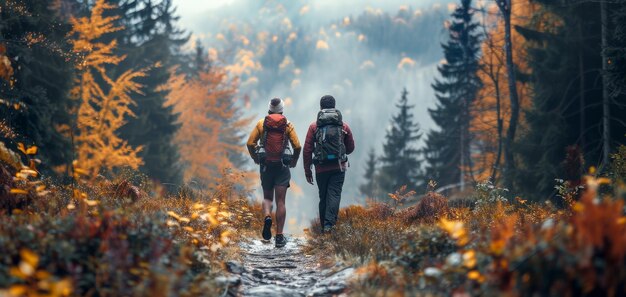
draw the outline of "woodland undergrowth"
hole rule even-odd
[[[178,296],[219,295],[225,291],[224,285],[215,282],[215,277],[224,271],[223,260],[236,258],[238,254],[236,243],[247,236],[249,230],[258,229],[260,206],[249,203],[246,195],[238,190],[238,174],[225,175],[217,188],[206,190],[199,190],[188,186],[182,187],[175,193],[169,193],[140,175],[129,173],[121,173],[110,179],[100,176],[92,177],[76,163],[71,169],[72,183],[64,184],[41,178],[37,170],[36,147],[19,146],[20,152],[14,152],[1,145],[0,150],[2,161],[0,182],[0,296]]]
[[[338,225],[330,233],[320,234],[319,222],[313,222],[308,232],[310,239],[307,249],[309,253],[324,252],[331,261],[341,261],[358,268],[350,289],[350,296],[624,296],[626,292],[626,238],[624,155],[619,153],[614,155],[610,173],[600,175],[592,171],[578,184],[557,180],[556,193],[560,203],[527,201],[489,183],[478,184],[472,194],[460,204],[434,192],[427,193],[412,207],[399,207],[398,199],[405,200],[398,193],[390,194],[390,203],[371,202],[366,206],[349,206],[340,210]]]

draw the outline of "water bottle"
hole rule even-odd
[[[290,166],[291,163],[293,158],[293,154],[291,150],[292,149],[287,148],[283,153],[282,158],[282,162],[284,166]]]
[[[256,153],[259,164],[264,164],[266,159],[266,152],[264,148],[265,147],[258,147]]]

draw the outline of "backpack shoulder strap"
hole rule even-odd
[[[289,144],[289,132],[290,132],[289,128],[291,124],[292,123],[288,120],[287,120],[284,132],[283,143],[283,149],[282,147],[283,152],[288,148]]]
[[[266,123],[267,118],[263,118],[262,120],[263,122],[262,127],[262,131],[261,135],[260,144],[261,147],[265,147],[266,145],[267,137],[267,133],[268,129]]]

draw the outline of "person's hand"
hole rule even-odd
[[[291,168],[295,168],[297,164],[297,159],[296,161],[295,159],[291,161],[289,167]]]
[[[307,182],[312,185],[314,185],[313,179],[312,175],[307,175],[306,178]]]

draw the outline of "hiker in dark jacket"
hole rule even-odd
[[[303,151],[304,168],[307,182],[313,186],[312,164],[315,164],[315,177],[318,187],[320,200],[319,205],[319,213],[322,232],[330,231],[336,225],[342,189],[348,164],[347,156],[355,150],[355,144],[352,133],[347,123],[343,121],[341,114],[335,107],[335,97],[326,94],[320,101],[320,110],[316,121],[309,126]]]
[[[286,215],[285,200],[291,177],[289,168],[294,168],[297,163],[301,148],[294,126],[283,116],[284,102],[280,98],[275,98],[270,101],[269,106],[268,116],[260,120],[252,131],[247,142],[247,147],[251,157],[255,163],[260,165],[260,174],[264,197],[263,210],[265,216],[262,237],[266,240],[270,240],[272,236],[271,232],[272,222],[271,213],[275,195],[277,208],[276,213],[277,224],[275,242],[276,247],[282,247],[287,243],[283,233]],[[290,152],[289,145],[289,143],[294,151]]]

